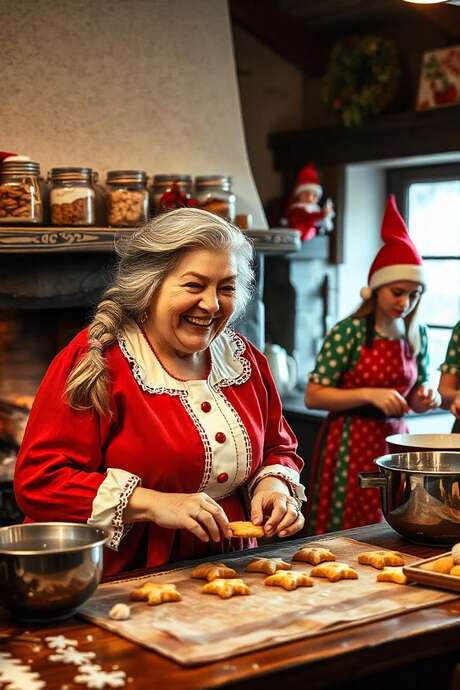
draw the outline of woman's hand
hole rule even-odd
[[[162,527],[170,529],[187,529],[202,541],[207,542],[211,540],[219,542],[222,535],[228,539],[232,536],[227,517],[223,509],[209,496],[205,493],[195,493],[191,494],[162,492],[138,487],[133,493],[124,512],[125,521],[152,521]]]
[[[370,389],[369,402],[384,412],[384,414],[390,417],[400,417],[410,410],[405,398],[395,389],[375,388]]]
[[[427,388],[423,385],[419,385],[411,395],[409,400],[411,408],[418,413],[423,413],[431,409],[435,409],[439,407],[441,403],[441,396],[431,388]]]
[[[267,479],[261,480],[257,486],[251,502],[251,519],[254,524],[259,525],[263,524],[265,515],[269,517],[264,525],[264,531],[267,536],[272,536],[276,534],[281,537],[285,537],[294,534],[304,527],[305,520],[298,506],[297,500],[287,493],[287,485],[285,491],[271,488],[265,488],[261,485],[268,480],[273,478],[267,477]]]
[[[454,416],[458,419],[460,419],[460,391],[458,391],[454,398],[450,407],[450,410]]]

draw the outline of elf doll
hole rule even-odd
[[[298,174],[295,187],[288,201],[285,217],[288,227],[301,231],[301,241],[307,241],[319,234],[325,234],[333,230],[332,220],[335,215],[332,201],[328,198],[322,209],[318,204],[323,192],[315,165],[310,162],[302,168]]]

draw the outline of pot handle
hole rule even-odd
[[[360,488],[383,488],[387,486],[387,478],[378,471],[374,472],[362,472],[358,473],[358,477]]]

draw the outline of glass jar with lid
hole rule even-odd
[[[120,227],[140,226],[149,219],[149,195],[147,189],[147,177],[145,171],[133,170],[120,170],[118,171],[108,171],[106,185],[106,201],[107,221],[109,226]]]
[[[51,186],[49,195],[51,212],[51,224],[58,226],[90,226],[95,224],[95,191],[92,181],[96,179],[91,168],[81,167],[60,167],[51,169],[50,176]]]
[[[234,223],[236,212],[236,198],[231,188],[232,180],[229,175],[203,175],[195,177],[195,196],[199,207],[210,212],[220,216]]]
[[[189,205],[192,193],[192,177],[187,174],[161,174],[154,175],[151,190],[151,207],[152,215],[156,215],[160,213]]]
[[[0,168],[0,223],[7,225],[14,224],[43,224],[43,201],[39,183],[40,175],[40,168],[38,163],[20,159],[23,157],[13,157],[4,160]]]

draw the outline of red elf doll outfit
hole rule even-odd
[[[313,498],[309,523],[309,533],[316,534],[370,524],[382,520],[379,494],[372,490],[359,488],[357,472],[375,471],[374,459],[388,452],[385,439],[388,435],[407,432],[408,428],[403,418],[390,418],[372,404],[335,413],[330,413],[322,427],[316,444],[312,466],[310,489]],[[359,318],[352,315],[335,325],[325,340],[309,380],[320,385],[344,389],[367,387],[395,389],[406,398],[415,386],[426,383],[428,376],[427,332],[424,326],[419,325],[419,351],[415,356],[407,338],[395,339],[382,336],[376,331],[374,315]],[[422,261],[408,234],[406,226],[395,205],[394,197],[389,197],[380,233],[385,244],[377,254],[369,272],[368,285],[361,290],[362,299],[370,299],[373,290],[391,282],[410,280],[425,285]]]
[[[102,417],[91,411],[76,411],[68,405],[64,392],[68,375],[88,347],[88,330],[81,331],[52,362],[37,393],[17,461],[15,476],[15,488],[18,504],[29,520],[85,522],[108,529],[112,536],[104,555],[104,573],[108,575],[137,567],[155,568],[170,561],[195,558],[254,545],[246,540],[222,540],[220,544],[200,542],[190,531],[165,529],[152,522],[125,524],[122,512],[137,485],[163,492],[205,492],[219,502],[230,520],[247,519],[246,502],[257,482],[264,476],[280,476],[289,486],[292,494],[302,501],[305,497],[299,478],[303,462],[296,453],[296,439],[282,416],[281,404],[265,357],[240,335],[226,328],[210,345],[210,371],[206,380],[181,381],[171,376],[163,367],[137,324],[130,321],[119,334],[118,341],[104,351],[108,373],[111,414]]]

